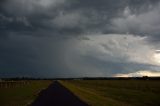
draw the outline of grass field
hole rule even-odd
[[[22,81],[6,82],[0,82],[0,106],[26,106],[32,102],[38,95],[38,94],[41,90],[46,88],[50,83],[51,85],[51,81],[40,80],[38,81]]]
[[[89,104],[93,106],[160,106],[160,81],[148,80],[72,80],[69,81],[60,81],[65,87],[69,89],[76,95],[81,99]]]

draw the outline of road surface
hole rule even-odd
[[[88,106],[87,104],[82,101],[71,92],[59,83],[59,82],[56,81],[52,84],[46,89],[40,92],[39,96],[37,98],[31,105],[32,106]]]

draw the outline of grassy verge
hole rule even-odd
[[[37,96],[37,95],[41,90],[46,88],[47,87],[48,87],[51,82],[52,81],[30,81],[29,84],[28,84],[21,86],[10,88],[0,88],[0,105],[3,106],[26,106],[32,102]]]
[[[156,81],[132,80],[90,80],[79,80],[75,81],[61,81],[62,84],[69,89],[76,95],[81,99],[89,104],[93,106],[160,106],[160,100],[159,102],[160,94],[160,81]]]

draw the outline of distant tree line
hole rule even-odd
[[[22,77],[8,78],[0,78],[0,79],[4,81],[8,81],[13,80],[13,81],[24,80],[160,80],[160,77],[152,77],[144,76],[142,77],[87,77],[73,78],[41,78],[27,77]]]

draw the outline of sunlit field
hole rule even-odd
[[[26,106],[30,104],[30,103],[34,101],[34,100],[38,95],[39,92],[44,89],[48,87],[49,84],[51,84],[51,81],[47,81],[46,79],[46,81],[42,80],[36,81],[25,81],[21,80],[23,81],[6,81],[0,82],[0,106]]]
[[[160,106],[160,99],[159,101],[160,95],[160,81],[156,80],[72,80],[68,81],[61,81],[61,82],[64,86],[70,90],[81,99],[89,104],[93,106]]]

